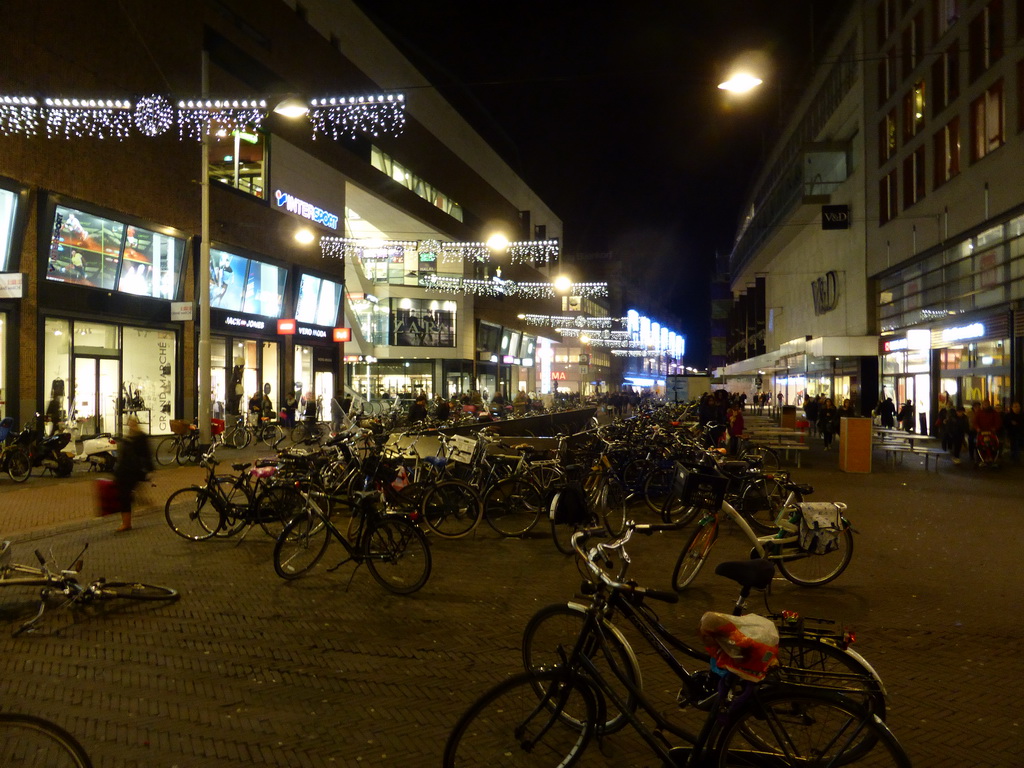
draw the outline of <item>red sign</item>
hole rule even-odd
[[[277,333],[280,335],[295,335],[297,326],[295,319],[278,319],[277,324]]]
[[[333,328],[333,340],[336,342],[350,342],[352,339],[352,335],[351,328]]]
[[[567,376],[566,372],[562,371],[554,371],[551,375],[552,380],[565,381],[567,380]]]

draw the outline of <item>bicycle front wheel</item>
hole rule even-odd
[[[329,543],[331,532],[327,523],[324,519],[313,513],[297,517],[285,526],[274,547],[273,560],[275,571],[280,577],[289,580],[297,578],[308,572],[318,563],[325,553]]]
[[[265,445],[272,448],[277,446],[278,443],[284,439],[285,434],[283,428],[278,424],[274,423],[264,425],[261,431],[260,438]]]
[[[237,449],[241,449],[248,446],[252,438],[250,431],[243,424],[237,424],[224,433],[224,441],[227,446]]]
[[[371,525],[363,541],[363,558],[373,578],[386,589],[397,594],[411,594],[424,586],[431,572],[432,560],[426,537],[416,525],[403,516],[387,515]]]
[[[905,751],[888,728],[879,718],[846,697],[824,691],[791,692],[784,687],[770,691],[758,690],[747,707],[731,725],[723,731],[716,747],[718,768],[750,768],[768,765],[855,765],[876,768],[908,768],[911,764]]]
[[[479,496],[470,484],[458,480],[447,480],[436,485],[425,494],[421,508],[423,519],[430,531],[443,538],[461,538],[475,529],[483,515],[483,505]]]
[[[210,494],[205,488],[189,487],[174,492],[168,499],[165,505],[165,519],[172,530],[178,535],[188,540],[197,541],[208,539],[220,528],[222,521],[220,512],[216,507]]]
[[[523,634],[522,653],[525,671],[538,673],[558,668],[577,642],[584,628],[587,616],[586,606],[575,603],[558,603],[541,608],[528,622]],[[631,712],[637,708],[636,696],[630,690],[642,690],[641,672],[636,656],[623,635],[611,624],[604,624],[603,639],[595,633],[588,638],[581,651],[595,664],[601,675]],[[629,722],[626,715],[616,708],[611,701],[605,700],[605,719],[601,732],[610,733],[620,730]]]
[[[72,735],[52,722],[34,716],[0,712],[0,766],[23,766],[27,768],[92,768],[92,762],[82,746]]]
[[[27,453],[18,447],[13,447],[8,449],[6,457],[6,470],[12,480],[18,483],[24,483],[30,476],[32,467],[30,458]]]
[[[500,481],[492,486],[484,496],[484,518],[491,527],[502,536],[509,537],[523,536],[535,526],[539,518],[542,501],[541,491],[530,480],[523,476],[514,476]]]
[[[155,453],[155,459],[158,465],[166,466],[175,462],[178,450],[180,440],[174,436],[169,436],[162,439],[157,445]]]
[[[851,528],[847,524],[838,536],[838,548],[825,554],[808,553],[796,548],[795,544],[782,545],[781,552],[772,551],[770,541],[767,547],[769,558],[776,562],[780,571],[785,578],[800,586],[819,586],[830,582],[839,576],[846,568],[852,559],[854,542]]]
[[[98,600],[125,599],[144,601],[170,601],[177,600],[179,596],[178,591],[168,587],[135,582],[104,582],[93,590],[93,597]]]
[[[741,494],[739,509],[753,529],[761,535],[778,532],[778,527],[775,522],[789,494],[785,486],[776,478],[769,476],[760,476],[747,482]],[[794,502],[800,502],[804,499],[799,492],[794,491]]]
[[[579,678],[567,678],[562,672],[548,672],[538,674],[524,673],[505,680],[481,696],[458,721],[447,740],[443,760],[444,768],[512,767],[567,768],[577,763],[593,737],[597,708],[596,697],[589,685]],[[575,720],[564,717],[566,711],[582,712],[584,726],[579,728]]]
[[[703,566],[717,538],[718,532],[718,523],[716,519],[710,517],[704,524],[699,525],[680,554],[675,566],[672,577],[673,588],[677,591],[682,591],[693,581]]]
[[[777,452],[773,449],[767,446],[761,445],[751,445],[742,451],[739,457],[741,459],[754,459],[760,462],[762,470],[768,472],[774,472],[779,470],[781,465]]]

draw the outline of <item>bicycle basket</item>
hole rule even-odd
[[[702,473],[695,469],[687,467],[677,462],[676,467],[676,475],[673,489],[683,506],[715,511],[721,507],[729,480],[725,477],[708,473]]]
[[[211,435],[217,435],[222,434],[225,430],[225,421],[221,419],[211,419]]]
[[[187,434],[191,427],[191,423],[186,420],[170,420],[170,427],[173,434],[180,435]]]
[[[448,458],[453,461],[464,464],[472,463],[477,449],[477,441],[475,437],[471,437],[457,434],[451,436],[449,440],[450,447],[450,453]]]

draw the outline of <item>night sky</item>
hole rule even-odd
[[[609,251],[627,262],[647,290],[635,308],[687,336],[687,364],[707,364],[709,324],[708,285],[717,254],[729,254],[743,201],[765,151],[776,134],[786,104],[795,100],[812,62],[824,48],[829,23],[849,4],[843,0],[718,0],[666,0],[521,2],[357,0],[362,9],[565,222],[564,253]],[[760,54],[766,85],[743,100],[716,89],[738,56]]]

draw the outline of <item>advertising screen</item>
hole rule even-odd
[[[478,328],[477,343],[479,349],[493,354],[498,354],[500,350],[502,331],[501,326],[497,326],[480,320]]]
[[[337,320],[342,290],[342,285],[328,280],[322,280],[315,323],[322,326],[333,327]]]
[[[295,314],[295,320],[304,323],[313,323],[317,312],[317,305],[320,288],[321,279],[312,275],[302,274],[300,278]]]
[[[181,265],[184,240],[128,225],[126,232],[126,237],[118,286],[118,291],[171,300],[176,296],[176,280]]]
[[[251,314],[255,314],[273,318],[281,317],[284,290],[287,273],[283,268],[254,260],[249,260],[246,287],[242,304],[242,311]]]
[[[327,327],[333,327],[337,321],[338,313],[343,286],[339,283],[304,273],[300,278],[295,317],[299,322],[319,325]]]
[[[519,352],[521,335],[520,331],[512,331],[510,334],[510,340],[508,354],[514,357],[519,356]]]
[[[210,302],[212,307],[238,312],[242,311],[243,296],[246,286],[246,276],[249,260],[244,257],[210,248]]]
[[[116,284],[125,227],[122,223],[58,205],[56,210],[49,258],[47,268],[47,279],[112,290]]]

